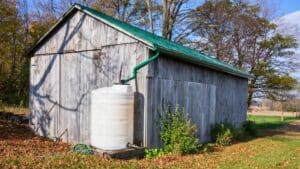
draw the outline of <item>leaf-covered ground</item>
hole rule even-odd
[[[65,152],[69,150],[69,145],[64,143],[52,142],[54,141],[48,139],[37,136],[35,136],[28,126],[28,122],[19,122],[18,115],[13,118],[9,114],[5,113],[0,113],[0,159],[11,158],[21,158],[25,156],[34,156],[38,157],[43,156],[49,156],[56,153]],[[1,161],[1,165],[3,164]]]
[[[184,156],[167,156],[154,159],[132,160],[107,160],[94,155],[81,155],[73,153],[69,151],[69,145],[61,143],[57,143],[50,140],[35,136],[30,131],[27,124],[19,124],[15,122],[8,121],[3,117],[0,121],[0,168],[294,168],[300,168],[300,121],[291,121],[291,124],[275,129],[261,130],[261,136],[255,139],[243,142],[237,143],[227,147],[220,147],[210,144],[211,152]]]

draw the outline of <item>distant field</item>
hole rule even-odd
[[[285,117],[300,117],[300,112],[284,112],[282,113],[281,111],[277,111],[263,110],[256,111],[258,110],[254,111],[250,111],[249,110],[248,115],[265,116],[281,116],[283,115]]]
[[[14,122],[10,122],[0,116],[0,168],[79,168],[172,168],[262,168],[289,168],[293,169],[300,168],[300,127],[299,118],[286,118],[285,122],[280,122],[280,117],[260,116],[249,116],[248,118],[256,122],[258,127],[261,131],[258,138],[236,143],[227,147],[221,147],[213,144],[209,144],[210,152],[183,156],[166,156],[154,159],[130,160],[107,160],[95,155],[83,155],[72,153],[68,144],[60,143],[54,143],[53,141],[33,135],[28,128],[28,124],[18,124]]]

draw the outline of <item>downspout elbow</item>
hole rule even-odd
[[[158,48],[153,49],[154,52],[155,50],[155,54],[150,57],[147,59],[143,61],[134,67],[132,72],[132,76],[124,80],[121,80],[121,84],[125,84],[132,80],[136,78],[138,71],[138,70],[142,68],[151,62],[158,58],[160,53],[159,52],[157,49]]]

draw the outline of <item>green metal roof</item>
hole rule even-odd
[[[219,61],[200,52],[173,42],[161,37],[121,21],[107,15],[96,10],[77,4],[75,4],[67,13],[66,15],[72,11],[75,8],[84,12],[118,29],[119,30],[124,32],[140,40],[148,45],[153,49],[157,48],[160,52],[169,54],[170,56],[185,60],[193,63],[198,64],[214,69],[234,75],[241,77],[247,78],[251,78],[254,76],[247,72],[238,69],[229,64]],[[65,16],[61,19],[62,21]]]

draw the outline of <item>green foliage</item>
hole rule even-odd
[[[297,80],[289,76],[286,75],[282,76],[274,75],[270,77],[269,76],[267,83],[268,87],[272,88],[288,90],[294,89],[292,88],[295,87],[297,83]]]
[[[273,75],[269,77],[268,78],[266,81],[266,85],[268,88],[268,98],[278,101],[287,101],[290,96],[289,91],[293,89],[296,85],[297,84],[297,80],[287,75],[280,76],[278,75]]]
[[[197,137],[197,129],[196,125],[192,124],[186,112],[178,106],[176,106],[175,110],[171,111],[170,107],[167,108],[167,111],[164,111],[160,118],[160,136],[163,142],[163,148],[165,152],[169,153],[182,154],[186,154],[193,153],[197,151],[199,147],[199,141]]]
[[[164,156],[162,155],[166,154],[164,150],[162,149],[155,148],[153,149],[145,149],[145,157],[148,158],[154,158]]]
[[[160,157],[166,154],[187,154],[194,153],[198,151],[200,147],[199,141],[197,137],[197,127],[191,123],[190,119],[189,119],[187,114],[184,110],[179,108],[179,106],[176,106],[175,110],[171,112],[171,108],[169,107],[160,114],[160,136],[163,142],[163,148],[145,149],[145,158],[151,158]]]
[[[249,136],[255,137],[257,134],[257,129],[256,125],[254,121],[253,121],[248,120],[244,122],[242,126],[242,130],[244,135]]]
[[[227,128],[224,132],[225,133],[219,133],[217,136],[216,143],[223,146],[227,146],[231,144],[233,140],[234,136],[233,131]]]
[[[235,129],[233,125],[229,123],[225,122],[227,123],[224,123],[216,124],[212,130],[211,133],[212,140],[216,142],[218,144],[223,146],[227,146],[231,144],[234,138],[235,134]]]
[[[263,76],[268,77],[270,75],[274,74],[276,72],[274,68],[272,67],[271,63],[265,62],[258,62],[256,66],[256,67],[250,72],[256,76]]]
[[[72,151],[78,153],[86,155],[90,155],[94,154],[94,151],[91,146],[84,144],[76,144],[72,149]]]
[[[29,69],[30,65],[29,61],[30,59],[26,56],[27,52],[36,41],[56,22],[56,18],[51,15],[45,10],[41,13],[37,13],[33,12],[29,14],[24,2],[14,1],[0,1],[0,16],[1,20],[0,25],[0,73],[0,99],[6,104],[18,106],[27,106],[28,102],[29,80]]]
[[[28,69],[29,65],[29,59],[25,57],[25,51],[29,47],[28,43],[29,39],[27,32],[27,28],[21,15],[20,7],[17,1],[0,1],[0,16],[1,20],[0,25],[0,61],[0,98],[4,103],[8,104],[19,105],[21,101],[26,105],[28,102],[28,89],[29,91],[28,83],[29,73]]]
[[[274,55],[280,56],[289,55],[291,51],[287,50],[282,50],[285,49],[292,48],[296,48],[298,47],[297,40],[292,36],[284,36],[280,34],[276,33],[272,38],[264,40],[259,43],[259,45],[263,48],[271,50],[275,52]],[[287,52],[289,53],[286,53]]]
[[[248,120],[244,122],[240,128],[235,127],[231,124],[227,122],[223,123],[220,123],[215,125],[211,132],[212,141],[216,142],[218,144],[223,146],[227,146],[231,144],[235,140],[242,140],[246,138],[253,137],[255,137],[257,134],[257,127],[255,123],[255,122]]]

